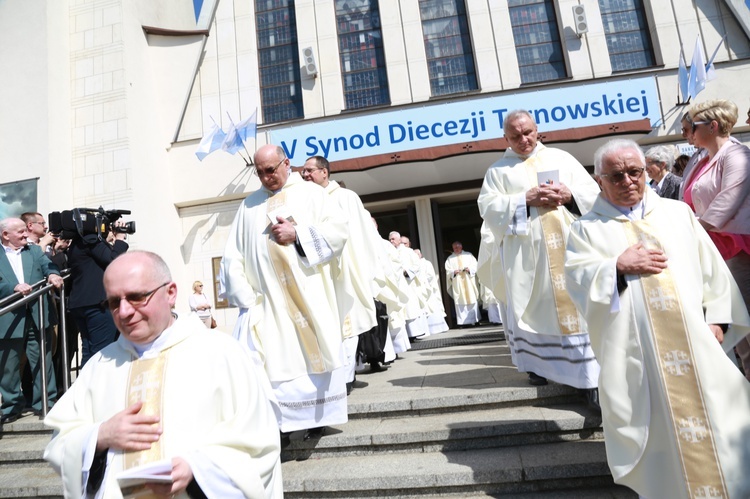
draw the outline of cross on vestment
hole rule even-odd
[[[724,498],[723,494],[719,490],[714,487],[705,485],[696,488],[692,491],[694,492],[693,497],[696,499],[713,499]]]
[[[699,418],[692,417],[690,418],[679,420],[679,433],[681,438],[687,442],[691,443],[695,443],[699,442],[707,437],[707,429],[703,421]]]
[[[688,356],[686,352],[677,350],[667,352],[664,356],[664,365],[666,369],[670,374],[679,376],[684,375],[690,372],[690,366],[691,364]]]
[[[659,287],[649,292],[649,302],[656,310],[661,311],[666,311],[674,308],[675,304],[675,297],[666,294],[663,288]]]
[[[304,328],[308,327],[308,322],[305,316],[305,315],[298,311],[292,318],[296,325],[302,328]]]
[[[130,393],[131,397],[137,394],[138,398],[137,401],[147,401],[147,393],[149,389],[158,389],[161,385],[159,381],[151,381],[151,377],[149,372],[145,372],[137,375],[136,380],[130,388]]]
[[[553,277],[552,281],[555,288],[555,289],[560,290],[564,290],[565,288],[565,279],[564,275],[558,274]]]
[[[289,278],[286,272],[282,272],[279,276],[279,281],[281,285],[286,286],[289,281]]]
[[[564,242],[562,237],[558,233],[553,233],[546,237],[547,244],[550,248],[555,249],[562,247]]]
[[[563,318],[560,322],[560,324],[570,330],[574,331],[577,327],[579,322],[577,317],[569,314],[564,317]]]
[[[642,231],[639,235],[639,238],[642,244],[648,249],[660,249],[660,244],[658,239],[651,235]]]

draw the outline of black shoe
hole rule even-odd
[[[533,386],[543,386],[548,384],[548,382],[546,378],[539,376],[533,372],[529,372],[528,375],[529,384]]]
[[[4,425],[5,424],[13,423],[14,422],[18,419],[20,414],[16,413],[17,414],[6,414],[1,416],[0,419],[0,424]]]
[[[305,434],[304,435],[303,440],[307,441],[308,440],[317,440],[323,437],[325,431],[325,427],[316,427],[318,428],[313,428],[305,430]]]
[[[378,362],[373,362],[371,363],[370,364],[370,372],[381,372],[387,370],[387,367],[386,367],[382,365]]]
[[[599,401],[599,395],[598,388],[593,388],[589,389],[579,389],[582,395],[589,408],[601,414],[601,409]]]
[[[353,387],[354,381],[350,382],[347,382],[346,385],[346,390],[347,396],[350,395],[353,389]]]

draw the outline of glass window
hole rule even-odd
[[[341,66],[346,110],[390,104],[390,100],[380,24],[377,0],[335,0],[335,4]]]
[[[419,0],[424,40],[432,95],[437,96],[470,91],[478,88],[473,57],[473,53],[464,0]]]
[[[259,66],[261,102],[264,123],[271,123],[301,118],[303,114],[299,56],[298,50],[294,4],[294,0],[255,0],[259,55]]]
[[[509,0],[508,5],[522,83],[530,83],[560,79],[567,76],[554,5],[551,0]]]
[[[620,71],[631,70],[649,67],[655,64],[651,41],[644,12],[642,0],[599,0],[601,15],[612,68],[613,71]]]

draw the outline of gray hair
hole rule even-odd
[[[644,157],[652,162],[665,165],[667,169],[671,171],[675,160],[674,149],[672,146],[660,145],[649,148],[646,152]]]
[[[533,117],[529,111],[521,109],[516,109],[507,114],[503,122],[503,128],[505,131],[508,124],[522,116],[527,117],[533,125],[537,125]]]
[[[0,220],[0,232],[2,232],[8,230],[11,225],[15,222],[19,222],[25,226],[26,225],[23,221],[22,219],[14,217],[11,217]]]
[[[609,141],[597,149],[594,155],[594,160],[595,174],[600,176],[605,158],[621,150],[631,150],[635,151],[640,159],[643,166],[645,166],[645,157],[643,152],[639,145],[634,141],[630,139],[614,139]]]

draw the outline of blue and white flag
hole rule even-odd
[[[226,135],[218,125],[214,123],[210,132],[203,137],[195,153],[200,162],[210,153],[221,148]]]
[[[716,76],[714,64],[714,60],[717,55],[719,50],[724,42],[726,35],[724,35],[718,44],[711,57],[706,65],[706,78],[708,82],[716,78]]]
[[[706,61],[700,36],[698,35],[696,42],[690,69],[688,88],[688,93],[692,100],[704,89],[707,81],[706,74]]]
[[[236,125],[232,122],[230,116],[230,128],[221,147],[225,151],[231,154],[234,154],[245,148],[245,143],[250,136],[254,139],[256,135],[256,124],[257,108],[256,111],[248,118]]]
[[[688,89],[689,77],[684,56],[684,53],[681,49],[679,61],[678,76],[678,81],[679,85],[680,95],[682,102],[687,102],[688,98]]]

